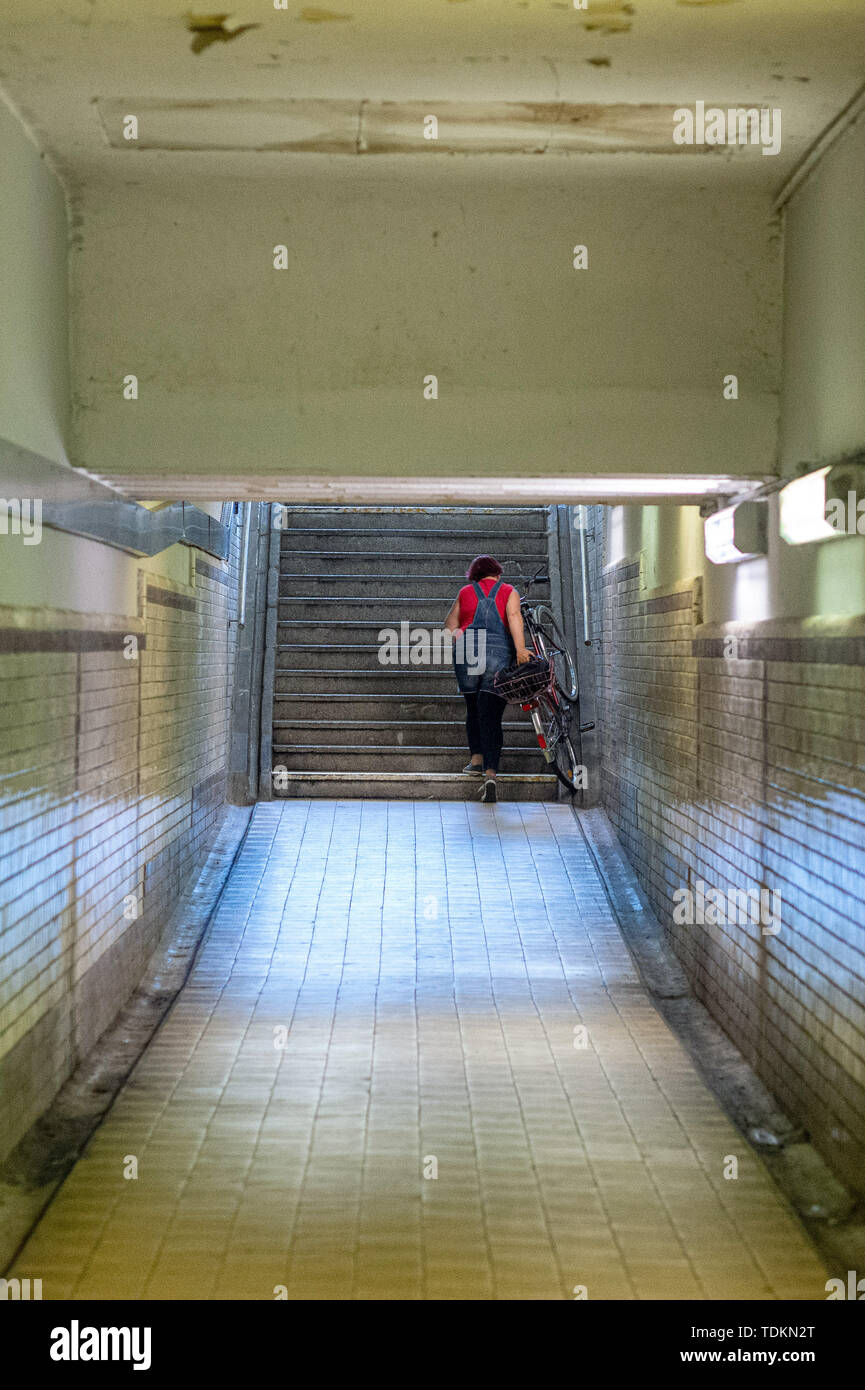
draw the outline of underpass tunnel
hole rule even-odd
[[[367,15],[274,6],[241,30],[158,3],[80,6],[19,0],[0,30],[0,1284],[5,1299],[373,1299],[810,1300],[860,1296],[865,1135],[865,392],[865,23],[858,0],[836,0],[831,27],[806,0],[725,5],[424,6],[384,1]],[[548,609],[573,660],[573,691],[562,707],[576,763],[570,787],[543,754],[526,704],[509,702],[494,802],[467,768],[466,708],[441,629],[475,558],[492,555],[518,596]]]

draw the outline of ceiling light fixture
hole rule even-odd
[[[865,464],[861,461],[851,461],[823,467],[787,483],[780,492],[780,534],[788,544],[796,545],[837,538],[844,535],[865,535]]]
[[[704,525],[704,540],[706,557],[714,564],[728,564],[765,555],[767,551],[767,524],[768,504],[767,500],[748,500],[718,510],[706,518]]]
[[[728,475],[576,475],[511,478],[505,477],[314,475],[285,472],[280,474],[181,474],[160,476],[152,474],[110,474],[103,479],[129,497],[189,500],[270,500],[312,504],[377,505],[537,505],[589,503],[698,506],[703,499],[746,494],[762,486],[766,479],[734,478]]]

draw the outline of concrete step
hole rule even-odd
[[[458,720],[408,720],[402,722],[378,718],[372,721],[311,719],[275,719],[273,727],[273,746],[275,759],[278,751],[323,745],[383,747],[402,745],[452,748],[465,746],[465,723]],[[510,721],[503,726],[506,747],[531,747],[537,751],[537,743],[531,723],[527,719],[523,722]]]
[[[338,597],[337,601],[319,596],[298,595],[280,598],[278,606],[278,617],[281,622],[291,622],[298,619],[311,621],[368,622],[375,624],[377,630],[386,625],[399,625],[400,621],[423,622],[441,625],[446,617],[457,590],[442,598],[391,596],[387,597],[350,595]],[[383,611],[387,620],[382,622]]]
[[[416,577],[391,573],[353,574],[344,572],[310,573],[294,570],[280,572],[278,593],[280,598],[310,597],[341,600],[345,596],[370,600],[376,599],[411,598],[429,600],[436,599],[453,601],[465,580],[461,574],[424,574]],[[549,598],[549,585],[533,586],[532,595],[538,601]],[[521,582],[525,585],[525,576],[505,574],[505,579],[519,590]]]
[[[431,632],[442,629],[445,610],[441,606],[436,619],[407,619],[403,617],[383,623],[380,618],[370,619],[343,618],[318,621],[301,618],[290,620],[278,620],[277,628],[279,644],[297,641],[303,644],[339,645],[353,642],[368,646],[378,640],[378,634],[383,627],[395,628],[399,634],[401,622],[408,621],[411,634],[419,629]]]
[[[273,764],[285,769],[286,786],[273,788],[277,796],[476,799],[478,780],[460,772],[468,759],[465,737],[465,704],[457,689],[449,651],[436,665],[382,665],[379,634],[383,628],[440,629],[474,555],[491,552],[503,563],[505,580],[524,593],[527,579],[547,565],[547,508],[512,508],[311,507],[292,509],[281,539],[272,741]],[[557,799],[559,785],[544,763],[528,718],[511,705],[506,722],[501,798],[535,800]],[[539,601],[548,597],[548,585],[531,590]]]
[[[382,619],[310,621],[306,619],[277,620],[277,640],[280,650],[293,650],[298,648],[339,647],[352,650],[356,648],[377,648],[387,642],[392,646],[391,634],[395,633],[399,644],[405,643],[409,650],[420,633],[429,634],[430,651],[444,650],[445,639],[440,636],[444,627],[443,618],[418,620],[386,616]],[[379,633],[387,631],[388,636],[379,640]]]
[[[488,534],[547,534],[548,508],[502,508],[336,507],[329,506],[296,508],[285,503],[287,510],[284,531],[296,528],[306,529],[322,525],[331,530],[344,529],[356,533],[363,530],[387,533],[392,526],[435,531],[453,527]]]
[[[463,562],[463,569],[475,554],[491,553],[501,560],[504,554],[513,556],[538,555],[546,559],[547,538],[545,534],[522,533],[506,530],[499,532],[460,529],[454,526],[443,530],[402,527],[398,529],[391,527],[384,533],[376,529],[353,532],[346,528],[298,527],[283,532],[282,553],[337,552],[346,555],[369,552],[384,547],[389,555],[400,556],[431,548],[437,553],[451,556]]]
[[[282,779],[274,786],[274,798],[379,799],[414,801],[431,800],[479,801],[480,781],[470,775],[449,773],[428,773],[422,777],[402,772],[344,773],[311,772],[288,772],[283,786]],[[558,801],[558,782],[552,775],[499,774],[498,793],[501,801]],[[495,807],[489,806],[490,815],[495,813]]]
[[[455,689],[446,694],[431,694],[427,691],[421,694],[407,695],[403,693],[365,694],[345,694],[316,692],[274,696],[274,721],[306,720],[320,718],[330,722],[387,722],[398,727],[407,723],[421,723],[445,720],[463,725],[465,717],[465,702]],[[514,717],[518,718],[516,707],[513,707]]]
[[[473,556],[468,551],[448,554],[429,548],[397,555],[384,548],[387,538],[381,538],[375,548],[364,553],[339,551],[300,551],[286,545],[284,539],[280,573],[323,575],[336,569],[353,580],[358,575],[400,574],[450,576],[458,588],[466,582],[466,570]],[[509,582],[519,588],[546,563],[545,556],[536,551],[529,555],[514,556],[512,552],[502,552],[497,555]],[[345,591],[351,591],[348,583]]]
[[[433,772],[459,772],[468,760],[467,747],[463,744],[449,747],[384,745],[370,748],[365,745],[313,745],[286,748],[275,745],[273,749],[273,767],[283,766],[289,770],[322,771],[379,771],[383,769],[416,773]],[[543,771],[546,765],[536,744],[533,748],[505,747],[500,764],[502,771],[536,773]]]
[[[305,693],[356,694],[361,695],[396,694],[403,697],[437,695],[454,696],[458,693],[453,671],[439,668],[427,668],[417,674],[399,669],[380,667],[373,670],[359,672],[349,668],[330,670],[298,669],[293,667],[277,670],[275,681],[275,694],[280,696]]]
[[[351,669],[357,672],[380,669],[406,672],[411,675],[424,670],[447,671],[453,677],[453,662],[452,655],[441,642],[432,648],[431,654],[441,653],[443,659],[430,664],[399,664],[380,661],[380,655],[389,649],[386,643],[352,644],[308,644],[300,642],[280,643],[277,650],[277,665],[288,664],[295,670],[316,670]]]

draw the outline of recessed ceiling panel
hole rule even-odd
[[[133,98],[98,100],[97,109],[107,141],[114,147],[131,150],[216,151],[223,150],[355,153],[358,139],[358,102],[330,99],[272,100],[160,100]]]
[[[335,99],[207,100],[112,98],[96,102],[106,139],[113,147],[132,150],[354,153],[515,153],[639,152],[657,154],[696,154],[713,151],[714,146],[684,146],[673,141],[676,107],[666,104],[587,104],[528,102],[353,102]]]

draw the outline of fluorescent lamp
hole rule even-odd
[[[767,502],[761,498],[746,501],[718,510],[706,519],[704,529],[705,554],[713,564],[726,564],[765,555],[767,551]]]
[[[495,487],[516,493],[526,492],[535,493],[543,489],[556,499],[562,494],[570,498],[576,495],[589,498],[615,496],[625,499],[652,496],[662,499],[681,496],[698,497],[728,489],[733,485],[739,488],[748,486],[748,480],[723,478],[712,475],[602,475],[591,476],[532,478],[525,479],[505,478],[496,480]]]
[[[581,474],[538,477],[497,477],[322,475],[277,474],[241,475],[226,473],[161,475],[146,474],[108,475],[104,480],[127,496],[185,500],[270,500],[310,505],[343,505],[538,506],[552,504],[630,503],[699,505],[705,497],[740,495],[761,486],[767,479],[714,474],[699,475]]]
[[[627,151],[664,156],[705,154],[709,146],[678,147],[672,138],[677,108],[671,103],[586,103],[537,101],[417,100],[403,101],[329,97],[187,98],[128,96],[96,98],[95,105],[108,144],[131,155],[133,151],[162,150],[167,152],[232,150],[265,153],[411,154],[436,158],[452,153],[513,155]],[[124,125],[133,112],[139,123],[136,138],[130,139]]]
[[[860,462],[826,466],[793,480],[784,487],[780,494],[780,532],[783,539],[790,545],[804,544],[845,535],[865,534],[865,470]]]
[[[829,466],[794,480],[780,492],[780,534],[788,544],[801,544],[830,538],[836,533],[825,517],[826,503],[826,479],[830,471]]]

